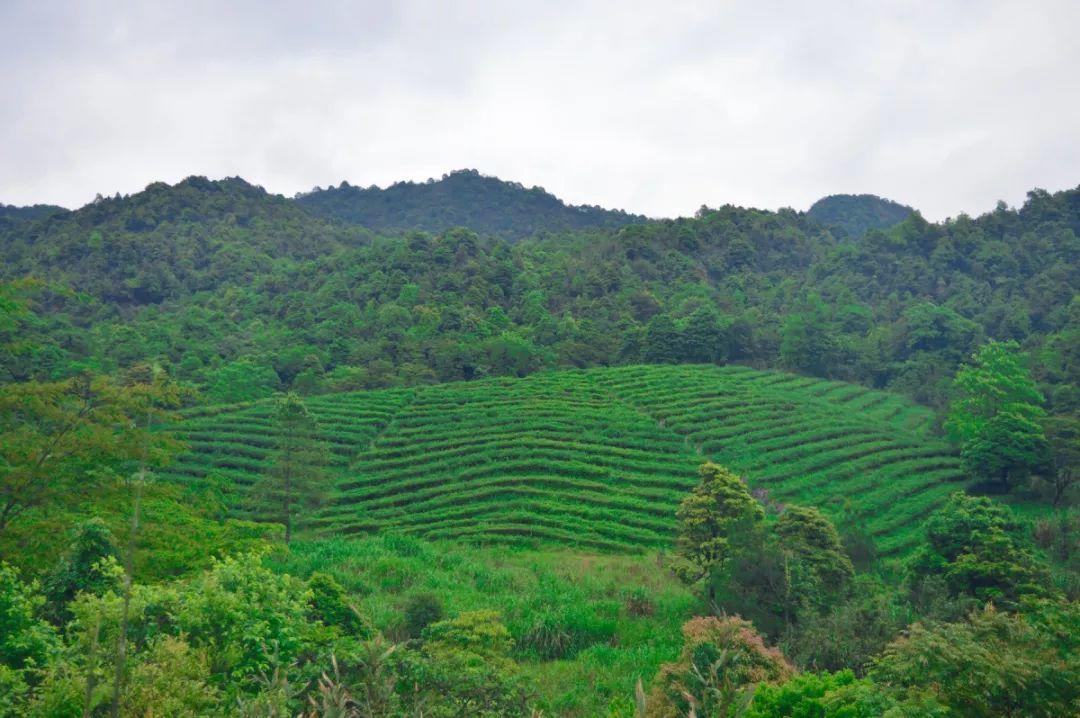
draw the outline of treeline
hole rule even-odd
[[[830,195],[815,202],[807,212],[807,216],[820,224],[845,235],[856,238],[873,229],[886,229],[904,220],[914,212],[913,208],[877,196],[876,195]]]
[[[22,294],[36,314],[22,326],[42,339],[37,354],[2,361],[5,379],[59,378],[88,367],[105,373],[150,357],[167,365],[175,377],[201,385],[216,402],[247,399],[287,387],[302,393],[529,373],[543,368],[637,362],[737,362],[783,368],[897,391],[940,407],[956,367],[987,339],[1016,340],[1031,355],[1035,376],[1053,414],[1075,413],[1080,405],[1080,268],[1080,189],[1053,194],[1034,190],[1023,207],[933,225],[915,214],[895,227],[841,240],[802,213],[735,208],[703,209],[693,218],[600,230],[553,233],[512,244],[463,229],[382,237],[353,226],[316,219],[298,205],[236,179],[213,183],[194,177],[172,188],[158,184],[133,197],[103,200],[78,211],[20,224],[4,233],[2,248],[5,277],[37,276],[47,283]]]
[[[540,187],[526,188],[522,185],[483,175],[475,170],[461,170],[422,183],[398,182],[384,189],[374,186],[363,189],[343,182],[337,187],[316,188],[310,192],[297,195],[296,201],[315,215],[362,226],[378,232],[413,230],[440,233],[455,227],[467,227],[481,234],[511,241],[521,240],[538,233],[596,228],[616,229],[625,225],[647,222],[645,217],[599,207],[567,205]]]

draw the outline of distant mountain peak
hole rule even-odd
[[[422,182],[401,181],[383,188],[376,186],[361,188],[344,181],[336,187],[320,188],[296,196],[296,201],[314,214],[380,231],[420,230],[435,233],[457,226],[465,226],[479,233],[514,241],[545,231],[610,228],[649,221],[645,217],[588,205],[572,205],[565,203],[541,187],[531,187],[483,174],[475,169],[460,169]]]
[[[856,238],[873,229],[883,229],[894,225],[902,221],[915,211],[913,208],[885,198],[870,194],[836,194],[824,197],[813,204],[807,212],[808,217],[822,225],[832,228],[840,228],[848,235]]]

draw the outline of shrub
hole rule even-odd
[[[426,714],[435,718],[477,716],[514,718],[527,714],[525,696],[521,686],[517,664],[508,656],[513,644],[510,633],[494,611],[474,611],[463,613],[456,618],[432,624],[424,630],[420,665],[415,669],[421,686],[430,693],[432,702]]]
[[[310,577],[308,584],[311,594],[309,605],[311,617],[320,621],[325,625],[339,628],[348,635],[364,639],[370,638],[375,633],[370,624],[357,608],[350,603],[342,586],[331,576],[325,573],[317,572]]]
[[[411,595],[407,601],[404,610],[404,630],[407,637],[412,638],[419,638],[426,627],[443,619],[444,615],[444,610],[440,599],[433,594],[425,592]]]
[[[661,667],[647,702],[646,718],[681,718],[693,711],[702,716],[727,716],[731,710],[745,705],[754,685],[763,682],[778,682],[788,679],[794,670],[778,650],[766,646],[751,624],[738,617],[696,617],[683,624],[684,646],[677,660]]]

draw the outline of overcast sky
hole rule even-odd
[[[0,203],[55,203],[74,208],[101,194],[137,192],[154,180],[176,181],[188,175],[239,176],[286,195],[346,180],[358,186],[426,178],[464,167],[541,187],[567,200],[662,216],[692,214],[701,204],[805,208],[826,193],[870,192],[913,205],[931,219],[988,211],[999,198],[1015,206],[1033,186],[1058,191],[1080,183],[1080,1],[812,2],[468,2],[129,2],[0,0]]]

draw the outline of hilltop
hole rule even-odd
[[[386,187],[356,187],[343,182],[337,187],[318,189],[297,196],[296,201],[315,215],[355,224],[380,232],[415,230],[437,233],[456,227],[467,227],[480,234],[515,241],[543,232],[592,229],[612,229],[648,221],[645,217],[599,207],[568,205],[539,186],[528,188],[519,183],[480,174],[476,169],[452,171],[438,180],[430,179],[425,182],[399,182]]]
[[[38,220],[57,214],[69,212],[66,208],[58,206],[41,204],[29,206],[19,206],[0,204],[0,227],[6,222],[24,222]]]
[[[363,241],[363,233],[316,219],[292,202],[239,178],[216,180],[193,176],[173,185],[157,182],[130,196],[101,197],[76,211],[39,214],[38,220],[0,228],[3,245],[4,274],[7,278],[28,274],[52,280],[116,306],[155,304],[236,283],[245,283],[271,271],[274,261],[285,258],[299,260],[325,255]]]
[[[825,197],[815,202],[807,212],[808,217],[824,226],[842,230],[846,235],[857,238],[874,229],[886,229],[903,221],[915,211],[911,207],[871,194],[838,194]]]

